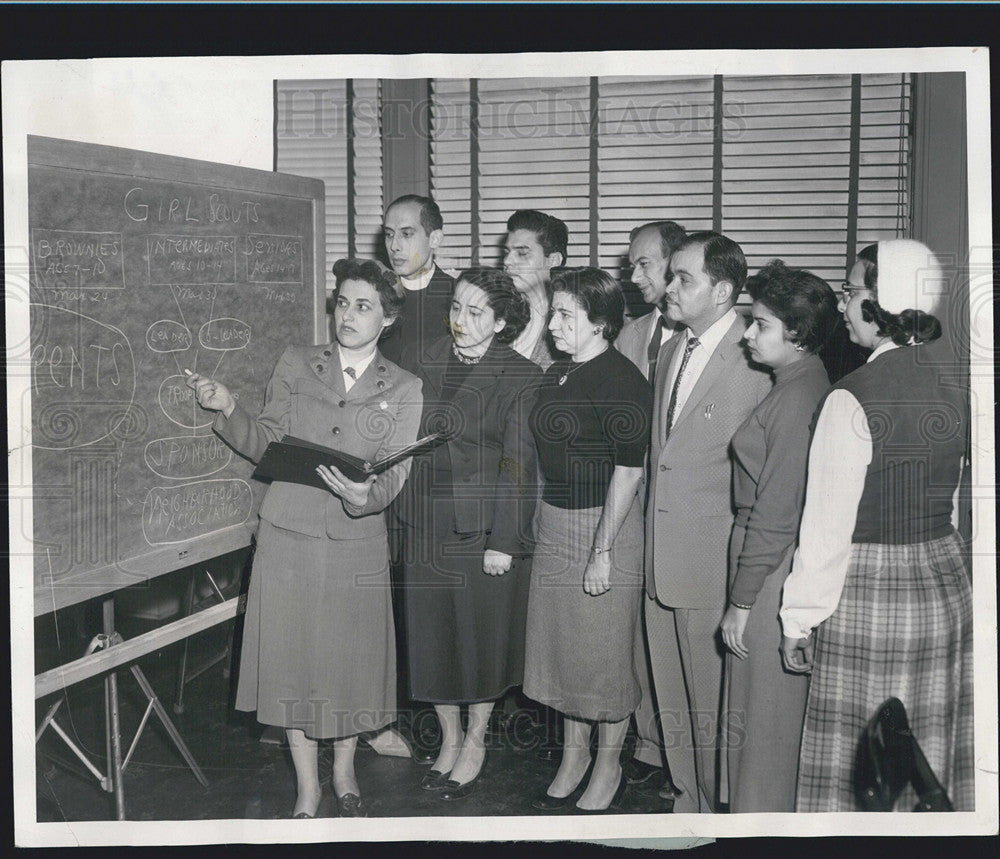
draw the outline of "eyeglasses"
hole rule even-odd
[[[840,294],[845,302],[849,302],[854,295],[861,292],[866,292],[870,291],[867,287],[854,285],[847,281],[843,281],[841,285]]]

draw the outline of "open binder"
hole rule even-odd
[[[327,486],[316,472],[318,465],[334,465],[351,481],[362,482],[372,475],[381,473],[397,463],[409,457],[426,452],[444,441],[446,437],[440,433],[433,433],[417,440],[411,444],[373,463],[343,452],[287,435],[279,441],[269,443],[254,472],[253,477],[266,480],[290,482],[327,490]]]

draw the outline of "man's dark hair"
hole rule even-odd
[[[535,210],[517,210],[509,218],[506,225],[507,232],[523,229],[528,230],[535,234],[537,240],[546,255],[553,253],[559,253],[562,258],[560,265],[565,265],[568,253],[568,228],[562,220],[546,213]]]
[[[677,250],[682,250],[692,246],[702,247],[704,256],[703,268],[713,285],[724,280],[732,285],[731,303],[735,304],[744,286],[747,275],[747,265],[745,256],[740,246],[729,238],[713,231],[699,231],[688,235]]]
[[[386,212],[396,205],[414,203],[420,206],[419,220],[422,227],[427,235],[434,231],[443,229],[443,219],[438,205],[429,197],[412,194],[406,194],[397,198],[387,207]]]

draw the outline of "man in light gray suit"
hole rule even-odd
[[[635,227],[630,234],[629,260],[631,268],[631,280],[639,289],[645,302],[653,308],[650,313],[630,321],[624,326],[615,343],[616,348],[627,357],[654,383],[657,358],[661,347],[677,330],[678,324],[666,318],[664,298],[668,281],[670,256],[687,236],[684,229],[673,221],[662,220]],[[623,766],[625,779],[631,784],[648,784],[657,787],[666,782],[660,730],[657,724],[655,703],[651,690],[652,682],[644,632],[641,622],[637,627],[635,661],[642,697],[635,714],[637,740],[634,757]]]
[[[662,346],[657,361],[646,524],[646,585],[645,616],[649,654],[665,750],[674,782],[681,792],[674,803],[674,813],[713,811],[726,797],[725,772],[719,770],[717,753],[723,652],[716,633],[726,606],[728,544],[734,517],[731,493],[732,467],[729,450],[732,436],[772,387],[769,374],[748,364],[741,343],[746,321],[733,309],[746,279],[746,261],[741,247],[730,239],[711,231],[690,234],[670,258],[671,277],[665,292],[666,316],[685,327]]]

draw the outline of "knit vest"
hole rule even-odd
[[[872,438],[872,459],[868,467],[852,540],[857,543],[909,544],[941,538],[951,532],[952,498],[959,479],[961,459],[965,450],[968,424],[967,397],[962,389],[945,383],[950,371],[946,365],[929,365],[925,347],[903,347],[884,353],[839,381],[831,390],[842,389],[851,393],[862,406]]]

